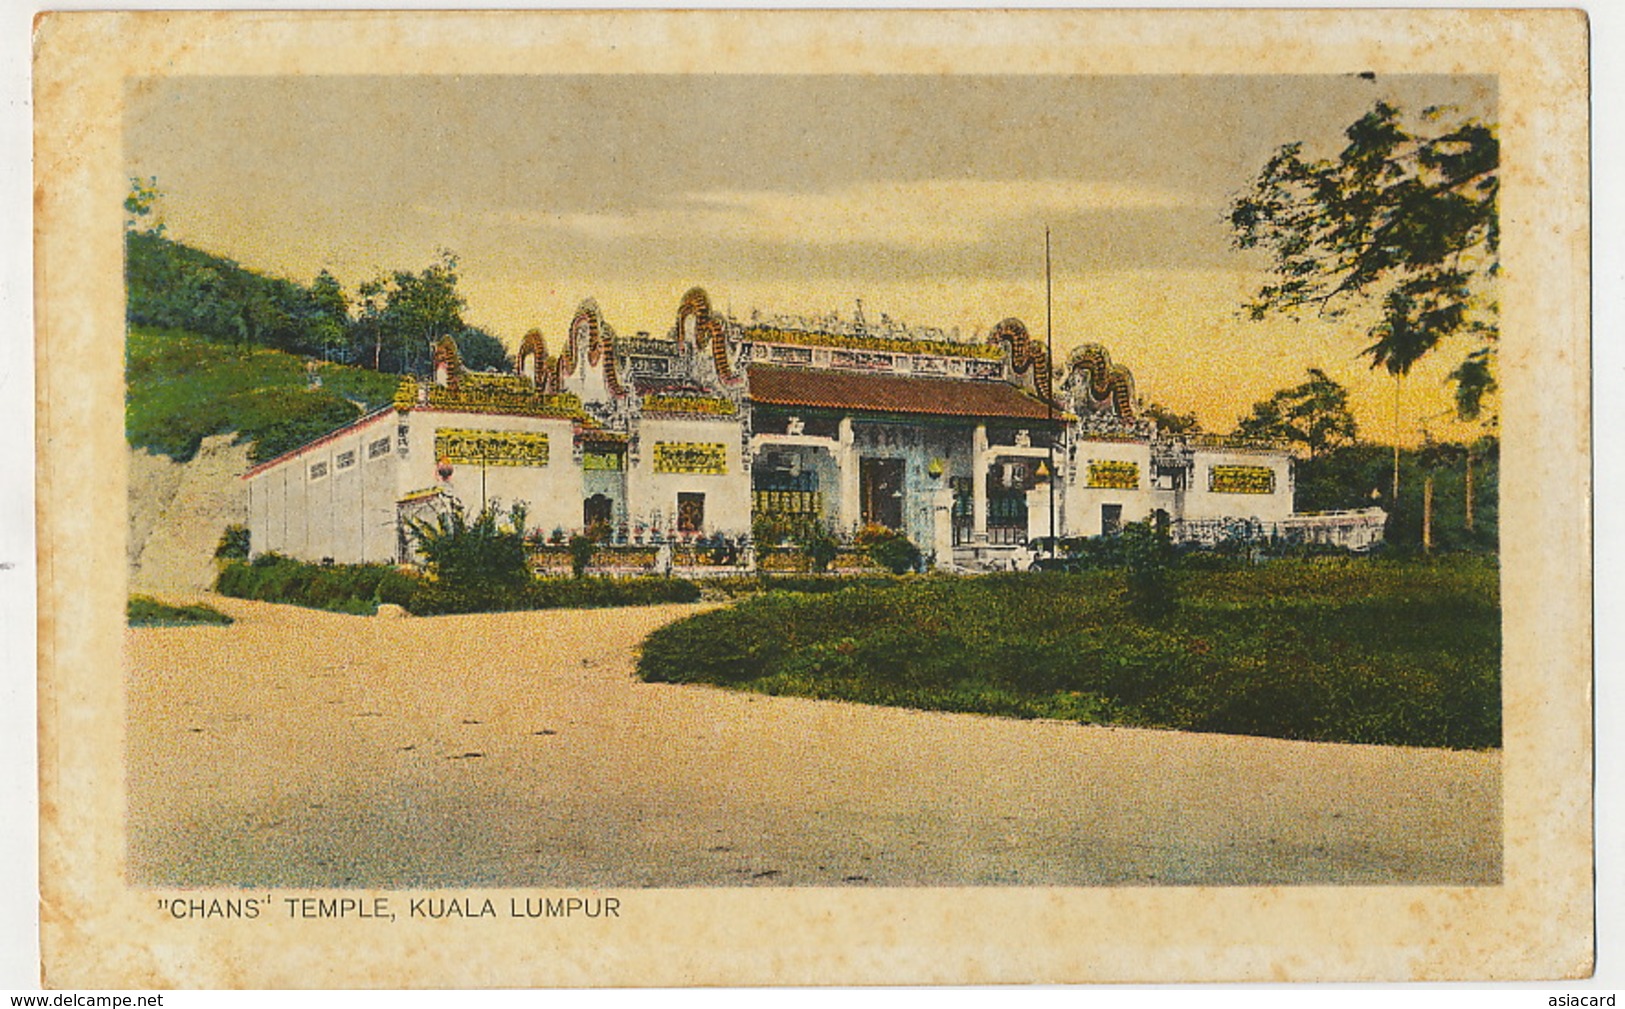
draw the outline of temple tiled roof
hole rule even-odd
[[[981,418],[1007,418],[1036,421],[1066,418],[1064,411],[1051,408],[1037,398],[1005,382],[910,377],[752,365],[749,371],[749,399],[762,405]]]

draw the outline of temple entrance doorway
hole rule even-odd
[[[864,524],[875,524],[894,530],[901,530],[903,525],[903,460],[892,458],[863,458],[860,462],[860,494]]]
[[[1123,506],[1119,504],[1102,504],[1101,509],[1101,536],[1113,536],[1121,533],[1123,524],[1122,518]]]
[[[606,529],[611,525],[613,518],[613,501],[604,494],[598,493],[584,500],[583,507],[583,523],[585,528],[590,530],[597,525]]]

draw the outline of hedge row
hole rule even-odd
[[[695,601],[701,594],[695,583],[673,578],[631,578],[535,579],[518,586],[452,584],[424,578],[389,565],[316,565],[269,553],[258,556],[250,563],[234,561],[222,565],[215,588],[228,596],[358,614],[372,614],[380,603],[396,604],[417,615],[561,608],[587,608]]]

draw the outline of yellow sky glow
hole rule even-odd
[[[1297,139],[1334,154],[1343,128],[1380,96],[1408,109],[1447,103],[1492,119],[1494,87],[1478,79],[1205,78],[507,78],[471,82],[430,77],[395,79],[166,79],[131,105],[126,134],[129,174],[158,176],[167,233],[256,269],[305,281],[327,267],[349,288],[383,270],[424,268],[442,246],[458,253],[467,318],[512,346],[533,326],[556,344],[579,302],[592,296],[617,332],[666,334],[683,291],[701,285],[721,311],[849,315],[861,297],[866,313],[976,336],[1010,315],[1044,334],[1044,227],[1053,229],[1053,322],[1058,360],[1079,343],[1098,342],[1133,372],[1142,398],[1196,414],[1210,430],[1226,431],[1257,402],[1317,366],[1348,387],[1364,437],[1385,442],[1395,437],[1393,378],[1370,369],[1359,312],[1342,319],[1243,319],[1240,306],[1267,280],[1264,257],[1231,249],[1225,210],[1277,145]],[[1476,428],[1455,421],[1446,376],[1468,348],[1444,346],[1405,380],[1398,438],[1468,437]],[[242,123],[254,122],[254,149],[240,143]]]

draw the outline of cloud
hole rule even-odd
[[[1207,204],[1190,193],[1129,183],[1044,179],[1023,181],[932,180],[891,183],[868,182],[823,192],[803,193],[763,190],[724,190],[685,194],[660,206],[605,212],[540,213],[530,210],[500,214],[509,226],[558,230],[588,240],[646,241],[719,240],[769,245],[834,246],[855,243],[913,249],[936,249],[985,243],[1013,222],[1091,213],[1207,209]]]

